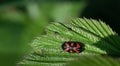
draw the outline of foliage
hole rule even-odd
[[[119,49],[120,51],[119,45],[120,47],[120,38],[110,27],[100,20],[98,21],[93,19],[79,18],[75,18],[69,21],[64,22],[66,23],[57,22],[50,25],[46,28],[46,32],[47,34],[36,38],[32,43],[31,46],[33,49],[33,51],[28,55],[24,57],[24,60],[19,63],[18,64],[22,66],[62,66],[67,64],[68,62],[68,66],[69,66],[69,62],[67,61],[73,61],[76,59],[78,59],[77,62],[73,62],[76,64],[76,63],[83,66],[88,66],[89,64],[95,66],[99,65],[100,66],[104,66],[109,65],[114,66],[112,65],[119,66],[119,62],[118,58],[116,62],[114,61],[114,57],[119,57],[120,52]],[[82,42],[84,45],[84,50],[80,53],[79,54],[69,53],[66,52],[61,49],[61,45],[66,41],[71,41]],[[102,57],[105,56],[111,56],[111,58],[107,57]],[[112,62],[113,61],[115,62]]]

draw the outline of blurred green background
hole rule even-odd
[[[111,26],[114,30],[120,34],[120,30],[119,32],[120,26],[120,0],[1,0],[0,3],[0,43],[0,66],[16,66],[17,62],[19,62],[23,57],[26,54],[31,50],[32,50],[29,45],[32,40],[36,38],[38,36],[45,34],[45,27],[51,23],[54,22],[63,22],[67,21],[71,18],[80,17],[85,17],[89,18],[100,19],[104,21]]]

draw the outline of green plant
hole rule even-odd
[[[33,51],[28,55],[24,57],[24,60],[19,63],[18,64],[18,65],[25,66],[61,66],[66,65],[68,66],[74,64],[78,64],[82,66],[89,66],[87,65],[96,66],[115,66],[113,65],[118,66],[120,65],[118,62],[119,62],[120,51],[120,38],[117,34],[117,33],[113,31],[110,27],[100,20],[98,21],[93,19],[79,18],[75,18],[70,21],[68,21],[64,23],[54,23],[50,25],[46,28],[46,32],[47,34],[36,38],[32,43],[31,46],[33,49]],[[85,50],[78,54],[74,53],[70,53],[64,52],[61,48],[61,44],[66,41],[73,41],[82,42],[84,45]],[[72,63],[72,64],[69,62],[74,61],[76,61]],[[118,57],[118,59],[114,58],[117,57]],[[113,60],[117,59],[116,60],[116,61]],[[110,57],[107,57],[108,56]]]

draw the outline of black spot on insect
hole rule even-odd
[[[64,42],[61,47],[62,47],[63,50],[70,53],[79,53],[83,51],[84,50],[84,46],[83,43],[79,42],[71,41],[67,41],[69,42]]]

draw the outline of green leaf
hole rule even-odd
[[[112,57],[104,56],[106,57],[98,56],[81,56],[78,58],[75,59],[77,60],[74,60],[67,64],[66,66],[74,66],[72,65],[77,66],[89,66],[87,65],[92,66],[120,66],[119,61]]]
[[[84,19],[80,18],[76,18],[78,19],[73,19],[71,23],[71,20],[70,22],[62,23],[55,23],[49,26],[48,26],[46,31],[50,31],[47,33],[50,34],[53,32],[53,36],[55,31],[57,33],[59,33],[56,35],[59,35],[65,38],[66,38],[70,39],[67,41],[76,41],[81,42],[85,44],[85,49],[89,52],[97,53],[106,54],[106,53],[109,54],[115,54],[120,53],[119,48],[118,46],[120,45],[119,42],[119,37],[115,32],[114,33],[110,27],[101,21],[98,21],[91,19],[90,20],[85,18]],[[116,39],[117,37],[117,41]]]
[[[80,18],[76,18],[64,23],[54,23],[50,25],[46,28],[46,32],[47,34],[36,38],[31,44],[32,49],[33,47],[33,52],[29,55],[25,57],[23,61],[18,64],[21,64],[22,66],[26,65],[39,66],[62,66],[68,62],[66,61],[71,61],[75,59],[77,57],[83,57],[85,56],[85,63],[83,63],[82,62],[83,66],[85,66],[87,61],[94,60],[93,57],[89,59],[89,56],[105,55],[109,55],[113,56],[115,55],[120,56],[120,46],[120,37],[107,25],[103,22],[99,20],[99,21],[92,19]],[[63,51],[62,47],[61,46],[65,41],[70,41],[79,42],[83,43],[83,47],[82,52],[78,54],[76,53],[70,53]],[[99,59],[100,58],[98,56],[95,60]],[[101,64],[105,63],[103,58],[103,62],[103,63]],[[102,58],[103,57],[100,57],[101,60]],[[86,57],[87,54],[88,57]]]

